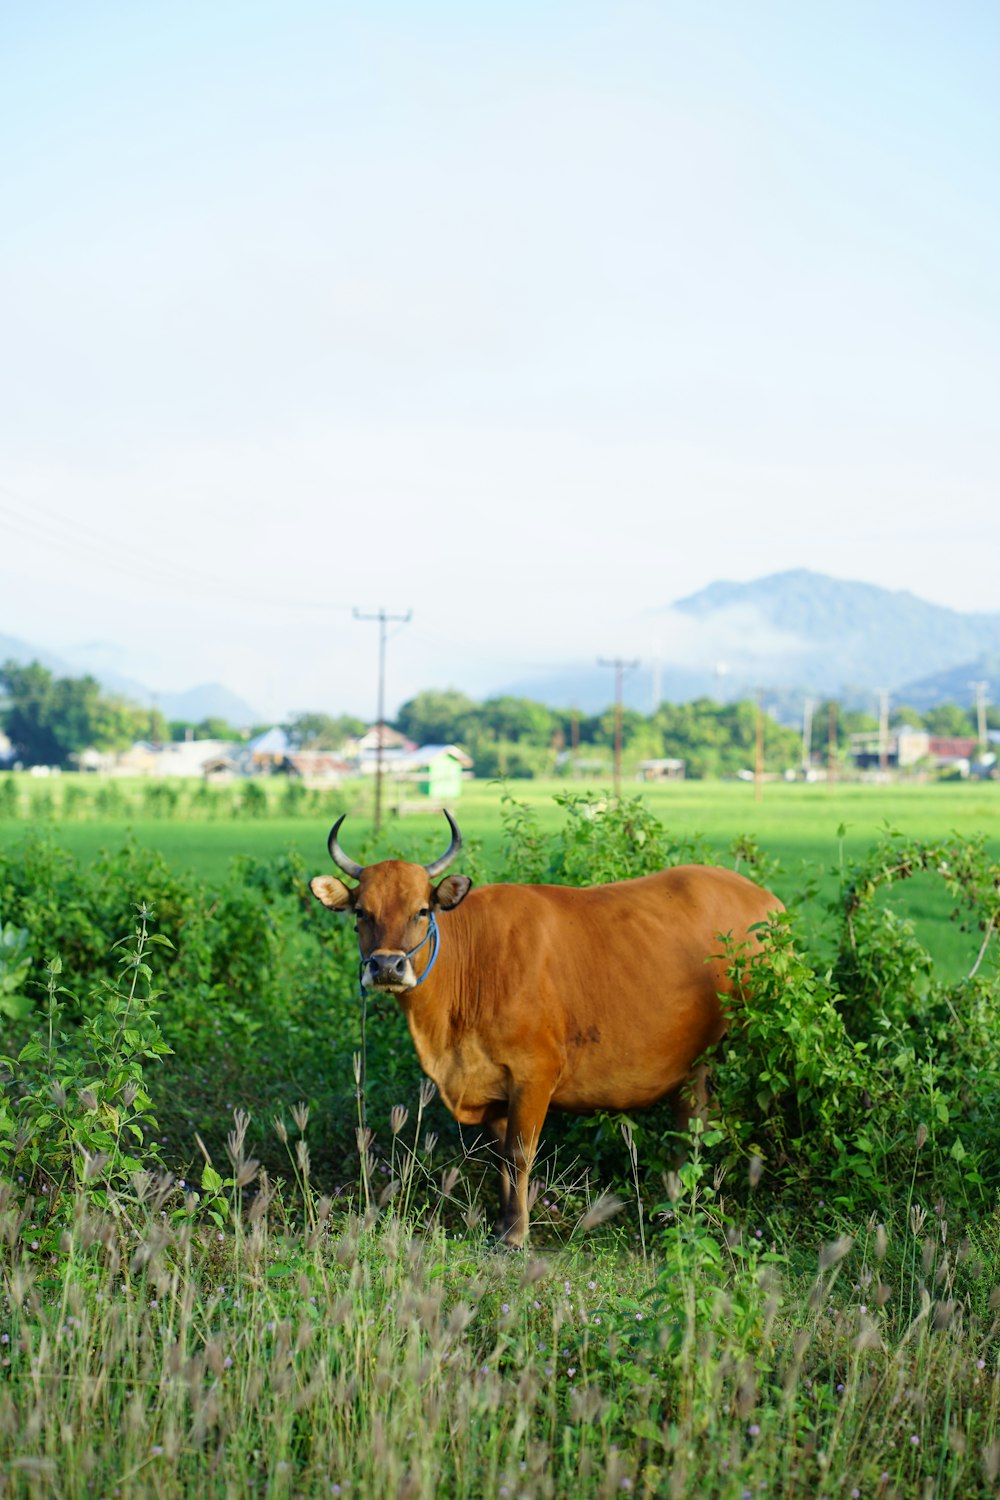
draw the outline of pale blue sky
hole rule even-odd
[[[802,566],[909,590],[961,609],[1000,609],[1000,292],[1000,11],[988,5],[635,4],[459,5],[42,4],[0,12],[0,338],[0,630],[64,652],[84,642],[116,642],[120,667],[162,689],[219,677],[265,711],[369,706],[374,632],[351,621],[349,605],[415,611],[393,648],[390,697],[452,682],[474,692],[568,657],[651,653],[649,612],[712,581]],[[656,627],[665,653],[697,649],[668,623]]]

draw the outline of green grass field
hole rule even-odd
[[[910,835],[935,838],[954,831],[964,836],[982,833],[1000,846],[1000,782],[877,785],[856,783],[814,784],[767,783],[762,801],[755,801],[753,786],[741,782],[687,782],[642,787],[624,785],[624,796],[639,795],[671,832],[687,836],[702,835],[715,850],[724,851],[736,836],[749,835],[758,839],[766,851],[789,865],[797,859],[836,860],[838,849],[837,829],[844,824],[846,852],[859,853],[886,823]],[[325,852],[325,819],[311,815],[281,816],[277,787],[268,787],[271,809],[263,819],[144,816],[140,804],[115,818],[62,816],[59,810],[29,821],[58,830],[59,842],[84,858],[131,829],[138,839],[162,850],[173,863],[209,878],[222,872],[233,855],[297,847],[303,854]],[[495,782],[468,783],[454,809],[467,839],[479,841],[488,863],[499,849],[502,788]],[[580,782],[534,780],[508,783],[510,795],[535,811],[544,826],[555,828],[562,818],[554,796],[586,787]],[[443,827],[439,813],[413,814],[400,819],[388,813],[383,831],[386,846],[431,846]],[[360,824],[359,836],[369,836],[370,796],[351,813],[353,793],[349,789],[341,806],[350,810],[344,837]],[[19,838],[29,818],[0,819],[0,848]],[[64,784],[79,780],[67,775]]]
[[[860,858],[887,825],[909,837],[986,836],[990,850],[1000,851],[1000,783],[901,784],[897,785],[767,783],[762,801],[755,801],[753,786],[744,783],[684,782],[643,788],[625,785],[625,796],[639,795],[672,836],[702,839],[715,858],[725,860],[735,839],[750,836],[779,868],[771,884],[788,905],[813,886],[817,892],[807,905],[814,921],[823,922],[823,905],[837,886],[832,873],[842,858]],[[225,877],[235,856],[247,854],[264,860],[294,849],[318,873],[327,866],[326,837],[332,817],[350,801],[332,803],[334,811],[282,816],[279,784],[268,786],[269,810],[264,817],[144,816],[141,804],[114,818],[49,816],[0,820],[0,849],[16,844],[29,826],[50,830],[57,842],[85,862],[104,849],[116,849],[128,831],[141,844],[160,851],[172,865],[213,885]],[[968,971],[977,951],[974,939],[957,931],[946,919],[951,905],[934,880],[922,875],[891,894],[894,905],[918,924],[918,932],[949,978]],[[344,846],[366,860],[390,854],[423,859],[439,851],[448,832],[439,812],[386,818],[379,847],[372,844],[370,796],[349,813],[343,832]],[[502,861],[501,788],[495,783],[468,783],[455,809],[477,877],[487,880]],[[510,795],[532,810],[543,830],[554,832],[564,819],[555,796],[583,788],[576,782],[524,781],[509,784]]]

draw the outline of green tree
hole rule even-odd
[[[332,716],[316,712],[302,712],[290,719],[285,726],[289,734],[301,748],[313,750],[339,750],[347,740],[364,732],[365,724],[363,720],[347,714]]]
[[[557,716],[546,706],[529,699],[507,695],[488,699],[483,702],[476,715],[477,725],[499,739],[517,743],[523,742],[540,747],[550,747],[559,722]]]
[[[465,744],[474,720],[478,718],[480,712],[473,700],[457,690],[424,690],[401,706],[396,718],[396,727],[410,739],[419,744]]]
[[[977,734],[977,728],[972,718],[967,710],[954,703],[945,703],[931,709],[924,715],[924,725],[932,735],[966,737]]]
[[[37,662],[24,666],[8,660],[0,670],[0,686],[5,692],[4,727],[20,759],[30,765],[68,765],[87,748],[120,749],[140,737],[164,733],[166,726],[161,713],[137,707],[118,697],[102,695],[99,683],[92,676],[57,678]]]
[[[57,714],[54,677],[36,661],[24,666],[9,659],[0,670],[0,683],[8,699],[4,712],[4,726],[19,758],[29,764],[61,764],[62,749],[54,727]]]

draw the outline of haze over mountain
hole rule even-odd
[[[806,569],[793,569],[744,583],[720,581],[649,615],[650,653],[624,680],[627,704],[646,712],[658,698],[680,702],[702,694],[728,699],[763,690],[784,697],[797,691],[863,702],[883,688],[909,702],[968,701],[968,681],[990,676],[989,660],[1000,652],[1000,613],[965,613],[919,599],[915,594],[836,578]],[[612,673],[592,663],[568,663],[563,671],[511,681],[505,689],[563,705],[571,703],[593,712],[607,704],[613,691]]]

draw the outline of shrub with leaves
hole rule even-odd
[[[47,966],[45,1019],[15,1056],[0,1056],[0,1176],[21,1181],[35,1198],[40,1236],[53,1244],[66,1221],[74,1187],[83,1188],[103,1207],[109,1189],[123,1190],[135,1174],[161,1164],[143,1065],[170,1052],[158,1026],[154,1005],[158,996],[147,954],[152,945],[172,946],[162,934],[148,932],[151,910],[142,905],[133,934],[114,945],[118,972],[114,980],[102,978],[88,999],[80,1026],[66,1027],[66,989],[58,983],[62,963],[54,957]]]

